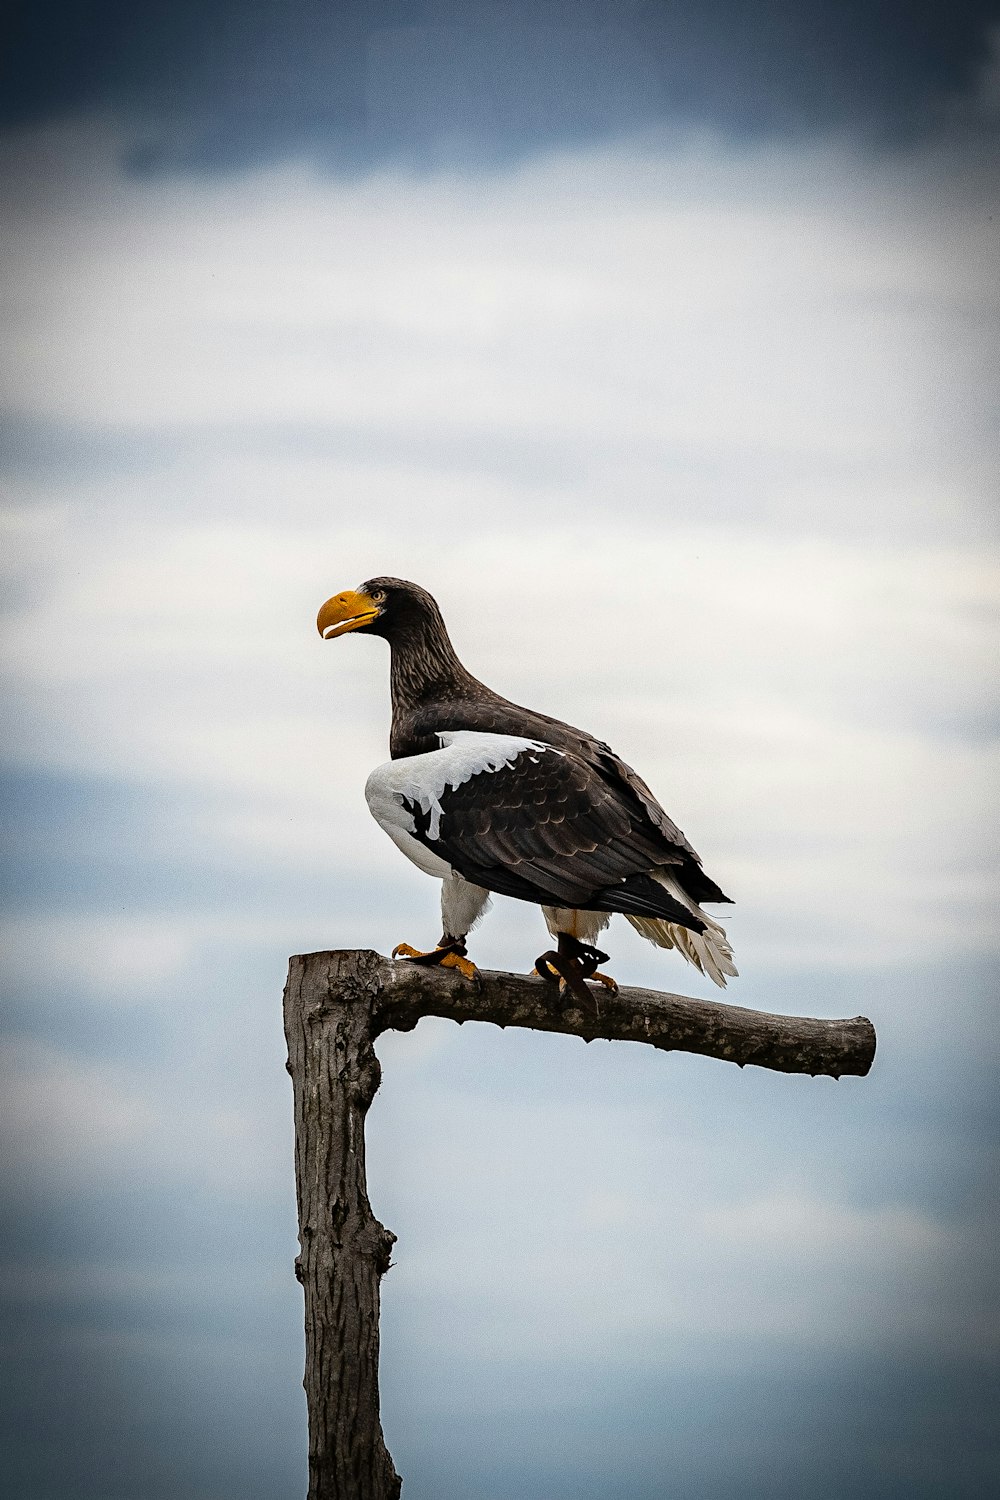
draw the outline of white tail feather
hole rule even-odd
[[[671,895],[705,923],[706,930],[699,934],[681,925],[662,918],[650,918],[629,914],[627,919],[644,938],[660,947],[674,948],[688,961],[720,987],[726,987],[726,976],[736,977],[738,972],[733,962],[732,950],[724,929],[697,905],[682,889],[674,876],[665,869],[649,872]]]

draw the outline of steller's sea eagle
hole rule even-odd
[[[721,987],[736,973],[726,933],[701,907],[701,902],[730,902],[703,870],[700,858],[640,777],[603,742],[561,721],[513,704],[475,679],[458,660],[435,599],[417,584],[380,576],[325,601],[316,622],[324,641],[356,630],[384,637],[391,647],[391,760],[371,773],[364,792],[372,814],[391,839],[422,871],[442,879],[442,938],[428,953],[401,943],[393,952],[418,962],[441,963],[472,977],[476,971],[466,956],[466,937],[487,908],[491,892],[538,904],[558,948],[539,957],[536,971],[585,996],[584,978],[615,984],[596,967],[608,958],[593,943],[614,912],[622,913],[643,936],[662,948],[674,948]]]

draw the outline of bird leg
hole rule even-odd
[[[416,964],[433,965],[457,969],[467,979],[478,979],[478,969],[466,956],[467,950],[464,936],[453,937],[445,932],[434,950],[422,952],[405,943],[400,943],[393,949],[392,958],[403,957]]]
[[[617,983],[609,976],[598,972],[598,963],[608,961],[608,955],[595,947],[581,942],[570,934],[561,932],[557,936],[557,951],[547,951],[536,960],[535,972],[545,979],[559,980],[561,994],[570,991],[578,998],[589,1003],[597,1003],[584,982],[588,979],[594,979],[616,993],[618,988]]]

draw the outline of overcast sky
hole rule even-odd
[[[996,1455],[996,629],[998,19],[992,6],[826,5],[652,5],[116,5],[23,7],[10,25],[0,94],[6,726],[3,1076],[10,1144],[2,1198],[8,1488],[23,1500],[278,1500],[303,1493],[305,1450],[291,1134],[279,1001],[289,952],[434,941],[438,887],[404,862],[368,816],[361,788],[387,750],[387,658],[379,640],[318,641],[313,621],[323,598],[378,572],[412,577],[434,591],[468,667],[506,695],[595,730],[640,770],[734,898],[735,1003],[814,1015],[870,1014],[881,1041],[869,1080],[792,1079],[628,1047],[432,1022],[380,1044],[385,1080],[369,1119],[371,1201],[400,1239],[383,1291],[383,1419],[407,1500],[772,1500],[973,1500],[994,1487]],[[471,946],[481,965],[526,971],[546,938],[537,910],[500,899]],[[607,933],[618,980],[705,995],[714,987],[620,923]]]

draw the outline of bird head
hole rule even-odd
[[[371,579],[355,590],[348,590],[333,596],[324,603],[317,616],[317,629],[325,641],[358,629],[391,638],[394,632],[416,624],[417,617],[440,619],[436,604],[431,595],[417,585],[400,579],[379,577]]]

